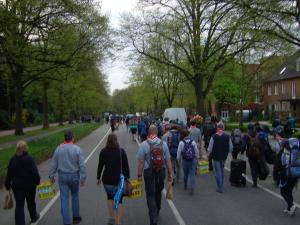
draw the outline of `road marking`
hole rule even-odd
[[[34,223],[31,224],[33,225],[37,225],[40,221],[46,214],[55,203],[60,196],[60,191],[58,191],[54,198],[51,199],[51,200],[44,208],[40,213],[40,217],[39,220]],[[84,162],[87,163],[88,161],[102,143],[106,137],[107,137],[110,132],[111,129],[108,129],[107,133],[104,136],[98,143],[94,148],[91,153],[87,156]]]
[[[283,197],[277,193],[259,184],[258,183],[258,188],[259,188],[275,197],[284,201]],[[246,175],[243,176],[246,178],[247,182],[253,184],[253,181]],[[300,208],[300,204],[299,204],[295,202],[294,201],[294,205],[295,205],[299,208]],[[230,168],[226,167],[224,167],[226,171],[227,170],[229,172],[231,171]]]
[[[186,224],[183,219],[176,207],[173,201],[168,199],[165,200],[168,202],[168,203],[179,225],[186,225]],[[141,145],[139,144],[141,144],[137,138],[135,138],[136,141],[139,146]],[[163,189],[163,193],[166,198],[166,191],[167,190]]]

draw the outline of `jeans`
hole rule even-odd
[[[254,186],[255,185],[257,185],[258,174],[259,170],[259,163],[257,159],[253,158],[248,158],[251,171],[251,174]]]
[[[282,196],[286,202],[288,206],[288,208],[286,209],[290,210],[290,209],[293,205],[293,194],[292,196],[293,189],[297,183],[298,179],[292,178],[288,178],[286,181],[282,182],[283,184],[280,189],[280,191]]]
[[[185,188],[187,185],[189,181],[189,187],[193,189],[194,189],[195,185],[196,175],[197,162],[196,160],[192,161],[182,160],[182,164],[184,176],[184,182]]]
[[[71,224],[71,222],[69,210],[69,192],[71,192],[72,202],[72,208],[73,218],[75,217],[79,217],[79,174],[77,173],[65,173],[59,172],[59,185],[61,196],[60,195],[61,203],[61,212],[63,219],[64,224]]]
[[[32,220],[36,218],[37,214],[36,209],[35,197],[36,193],[36,188],[31,188],[33,189],[13,189],[13,192],[16,204],[15,213],[15,224],[18,225],[25,225],[25,216],[24,211],[25,199],[26,199],[28,211],[29,211],[30,217]]]
[[[224,161],[220,161],[214,160],[215,175],[217,186],[217,191],[219,192],[223,192],[224,178]]]
[[[161,206],[161,193],[164,187],[164,182],[166,173],[164,169],[158,172],[156,172],[151,169],[148,169],[144,170],[144,175],[145,187],[147,203],[149,216],[150,218],[150,224],[157,224],[158,220],[158,216]]]

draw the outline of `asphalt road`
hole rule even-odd
[[[161,211],[159,221],[159,225],[269,225],[300,225],[300,209],[297,216],[292,218],[286,215],[282,212],[286,205],[276,194],[279,190],[273,186],[271,177],[267,180],[260,183],[266,190],[260,188],[256,189],[252,188],[249,182],[245,188],[239,188],[231,187],[228,181],[229,172],[225,172],[225,192],[221,194],[215,192],[215,181],[213,173],[198,176],[197,179],[195,195],[191,196],[184,191],[182,182],[176,183],[174,187],[174,199],[171,203],[172,209],[165,198],[163,198]],[[82,225],[105,225],[107,221],[108,215],[106,207],[106,196],[102,187],[96,187],[96,172],[98,161],[99,152],[104,146],[106,139],[95,149],[100,140],[107,134],[109,127],[105,125],[77,143],[82,147],[86,157],[91,155],[87,162],[88,178],[86,185],[82,188],[80,193],[81,207],[81,214],[83,218]],[[132,225],[149,225],[148,212],[145,198],[145,194],[141,199],[124,199],[125,212],[123,224]],[[138,147],[138,143],[132,141],[130,134],[126,132],[125,126],[121,126],[119,131],[116,132],[119,138],[120,145],[125,149],[128,155],[132,178],[136,179],[136,170],[137,164],[136,155]],[[60,204],[59,199],[51,204],[47,201],[38,200],[38,210],[46,213],[38,224],[41,225],[57,225],[62,224],[62,219],[60,213]],[[5,211],[0,209],[1,220],[0,225],[14,225],[13,211]],[[40,172],[44,179],[46,179],[50,163],[48,161],[39,166]],[[300,203],[300,191],[296,189],[295,198],[296,202]],[[3,190],[0,193],[0,200],[3,200]],[[96,152],[90,155],[93,149]]]

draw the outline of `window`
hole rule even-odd
[[[271,96],[272,95],[272,91],[271,86],[272,85],[268,84],[268,96]]]
[[[300,72],[300,59],[299,57],[296,61],[296,71],[299,72]]]
[[[274,110],[276,111],[280,111],[280,104],[275,103],[274,106]]]
[[[282,83],[282,95],[285,95],[286,93],[286,85],[284,81]]]
[[[274,95],[278,95],[278,83],[277,81],[274,85]]]
[[[296,98],[296,83],[294,80],[292,83],[292,98]]]
[[[257,95],[255,97],[255,103],[259,103],[260,101],[260,97],[261,96]]]

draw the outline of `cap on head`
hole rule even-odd
[[[225,126],[223,122],[221,121],[217,123],[217,128],[220,129],[224,130],[225,128]]]
[[[66,130],[64,133],[64,137],[65,141],[72,141],[74,137],[74,135],[72,131],[70,130]]]
[[[280,136],[280,137],[284,137],[284,127],[280,125],[276,127],[274,131],[274,133]]]

